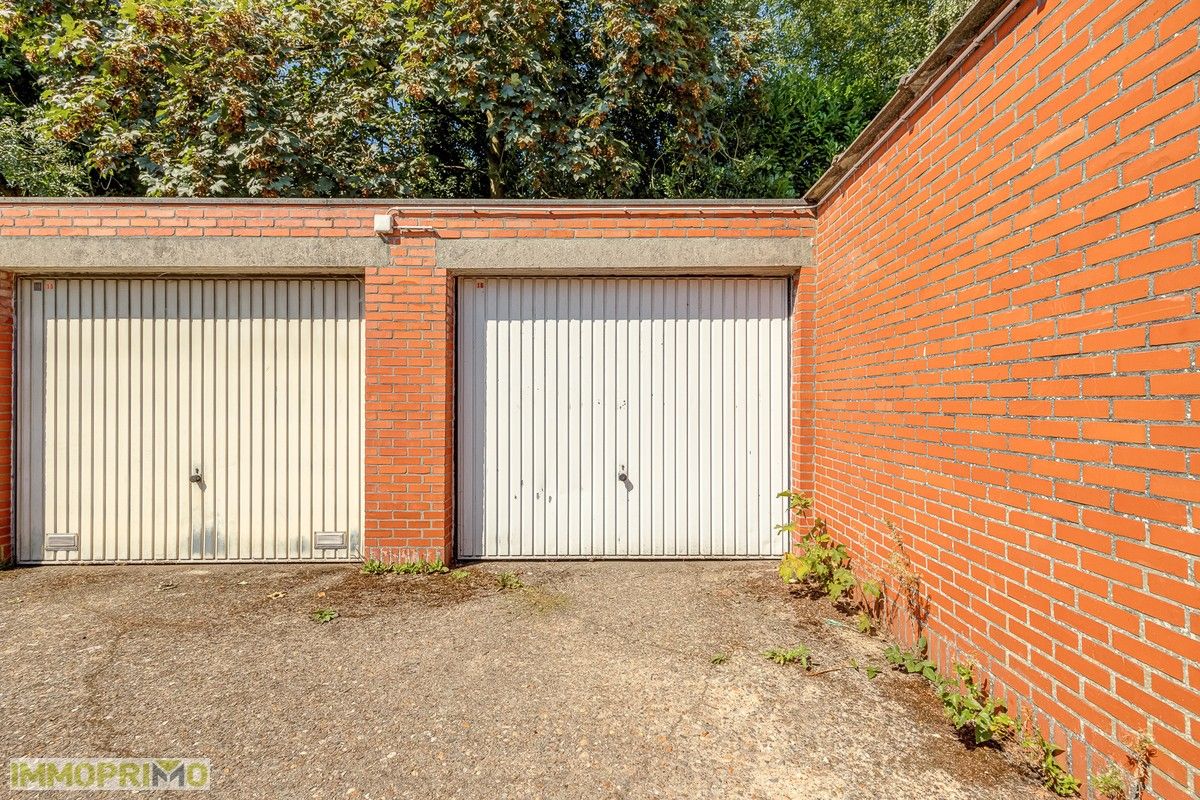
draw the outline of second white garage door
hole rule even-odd
[[[761,557],[782,554],[786,540],[774,529],[787,515],[777,493],[788,486],[788,288],[786,279],[550,279],[462,279],[460,286],[458,342],[458,554],[466,558],[618,557]]]

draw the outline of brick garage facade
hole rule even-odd
[[[815,301],[815,503],[867,572],[882,572],[895,546],[885,522],[894,524],[924,583],[929,613],[927,626],[942,660],[975,658],[1016,706],[1036,709],[1038,724],[1068,749],[1071,768],[1079,777],[1125,762],[1123,741],[1147,729],[1159,745],[1150,794],[1175,800],[1200,796],[1200,328],[1198,238],[1200,5],[1192,0],[1027,1],[990,16],[996,26],[843,182],[820,197]]]
[[[702,240],[736,242],[793,240],[807,244],[816,231],[812,211],[799,204],[593,204],[589,206],[529,203],[516,205],[407,203],[395,210],[386,203],[276,201],[258,202],[84,200],[80,201],[23,201],[0,204],[0,247],[20,241],[36,250],[37,240],[52,239],[69,255],[20,270],[27,275],[78,273],[70,245],[74,242],[159,244],[178,239],[206,239],[215,255],[230,240],[360,240],[377,242],[380,255],[367,257],[362,265],[340,263],[337,274],[360,274],[365,284],[365,485],[364,556],[392,561],[420,558],[450,560],[452,556],[454,469],[454,287],[457,273],[439,263],[439,244],[485,239],[515,242],[554,241],[572,250],[571,241],[620,240],[639,249],[678,241],[678,251],[694,255],[715,245],[685,246]],[[4,459],[0,468],[0,558],[12,555],[12,383],[3,392]],[[301,263],[287,269],[229,266],[229,250],[222,250],[212,266],[194,274],[183,267],[170,270],[174,276],[220,272],[248,277],[312,273],[320,269]],[[13,356],[13,272],[5,272],[0,283],[0,353],[11,376]],[[127,274],[162,272],[117,246],[113,251]],[[373,216],[394,212],[395,232],[383,238],[373,231]],[[736,265],[702,269],[703,274],[744,274]],[[628,265],[612,262],[594,270],[598,275],[622,270]],[[798,442],[795,456],[810,464],[811,452]],[[4,262],[21,266],[21,258],[10,251]],[[673,274],[669,260],[652,274]],[[254,256],[270,261],[270,244]],[[803,249],[791,263],[804,263],[809,250]],[[799,398],[810,392],[808,384],[793,393]],[[137,250],[159,256],[154,246]],[[585,267],[571,272],[591,274]]]
[[[454,266],[443,257],[446,244],[471,241],[625,241],[817,240],[817,267],[792,276],[792,473],[867,573],[886,574],[897,536],[923,583],[927,628],[940,660],[975,658],[1001,692],[1067,749],[1071,768],[1080,778],[1124,759],[1123,740],[1147,729],[1159,744],[1150,792],[1169,799],[1200,795],[1200,476],[1200,333],[1197,175],[1200,6],[1191,0],[981,1],[967,16],[969,35],[937,53],[951,69],[938,81],[920,71],[868,133],[816,188],[817,213],[803,206],[582,206],[406,205],[393,235],[379,241],[371,222],[386,204],[325,202],[25,201],[0,205],[0,245],[48,237],[65,241],[272,240],[373,242],[380,250],[353,267],[366,286],[366,557],[449,558],[453,524]],[[13,274],[0,278],[0,358],[12,372]],[[0,558],[11,552],[11,480],[0,480]],[[12,384],[0,389],[0,437],[11,440]],[[3,448],[0,477],[12,477],[11,448]]]

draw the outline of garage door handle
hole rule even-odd
[[[620,466],[617,477],[618,481],[624,483],[628,481],[628,475],[626,470],[624,466]]]
[[[202,473],[199,467],[197,467],[193,469],[191,474],[189,478],[190,483],[199,484],[203,481]]]

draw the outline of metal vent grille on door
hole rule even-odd
[[[786,279],[514,279],[460,280],[458,344],[458,552],[461,557],[761,557],[783,553],[787,540],[773,528],[787,516],[784,501],[775,496],[788,485],[788,296]]]
[[[18,291],[17,558],[21,561],[83,561],[347,559],[359,554],[362,528],[363,335],[361,282],[350,280],[60,279],[43,281],[21,280]],[[346,532],[339,548],[315,547],[313,531]],[[77,537],[77,547],[58,550],[62,531]]]

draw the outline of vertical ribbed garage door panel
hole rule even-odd
[[[355,280],[225,280],[61,279],[52,281],[21,280],[18,301],[18,559],[22,561],[227,560],[347,558],[360,553],[362,508],[362,286]],[[350,548],[313,550],[313,531],[348,532]],[[45,550],[47,534],[78,534],[79,550]],[[201,468],[204,481],[199,487],[187,480],[194,465]]]
[[[459,338],[458,542],[461,557],[599,557],[766,556],[781,553],[785,540],[773,529],[785,516],[785,504],[774,495],[787,486],[787,284],[785,279],[511,278],[463,280],[460,287]],[[628,486],[616,480],[623,466],[630,477]]]

